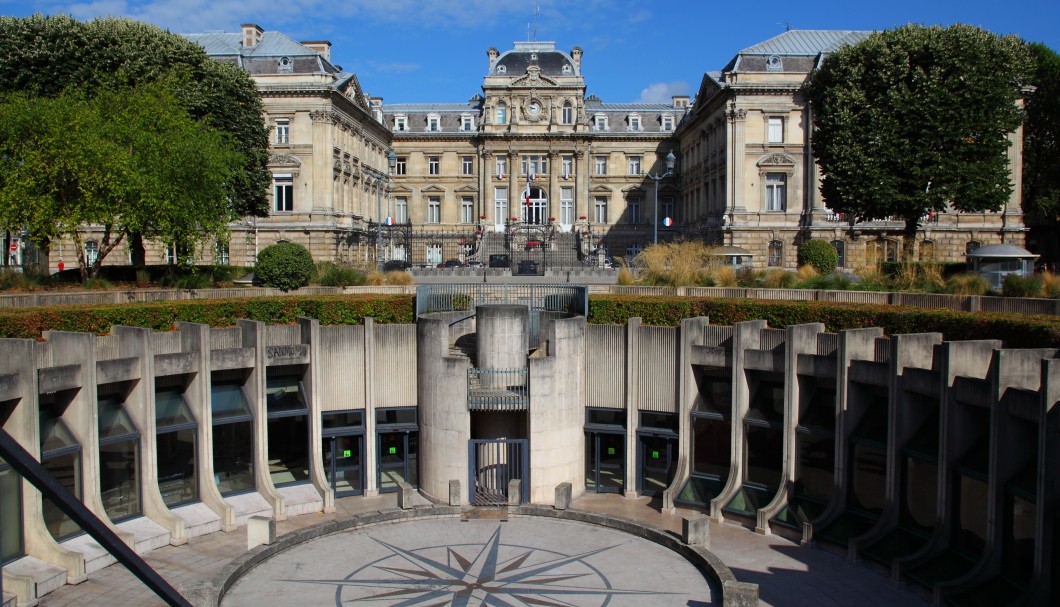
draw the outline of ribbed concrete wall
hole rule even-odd
[[[425,493],[439,500],[448,497],[449,480],[460,480],[466,500],[468,493],[468,442],[470,438],[470,414],[467,408],[466,375],[470,366],[466,358],[448,357],[449,333],[448,324],[444,318],[425,317],[420,318],[416,326],[417,350],[416,354],[418,382],[409,382],[420,386],[418,393],[420,417],[420,489]]]
[[[669,327],[640,326],[639,351],[635,367],[637,375],[637,391],[635,403],[637,409],[656,412],[673,413],[677,411],[677,385],[675,371],[677,367],[678,352],[677,345],[677,329]]]
[[[586,398],[586,407],[626,408],[626,334],[624,325],[587,325],[584,363],[587,381]]]
[[[301,343],[301,328],[297,325],[268,325],[265,332],[266,345],[293,345]]]
[[[478,367],[484,369],[517,369],[526,367],[526,359],[529,349],[529,310],[525,305],[498,304],[478,306],[476,310],[478,339]]]
[[[156,332],[151,335],[152,352],[157,355],[164,354],[173,354],[181,352],[181,341],[179,332],[172,332],[158,333]]]
[[[392,407],[417,406],[417,376],[411,371],[417,368],[416,345],[416,325],[384,325],[376,324],[373,331],[374,337],[374,369],[376,400],[372,407]]]
[[[118,342],[116,337],[112,335],[104,335],[102,336],[97,336],[95,342],[96,356],[97,360],[105,360],[119,357],[118,348]]]
[[[321,410],[332,411],[352,409],[363,409],[365,405],[365,370],[364,325],[351,326],[324,326],[320,328],[320,358],[317,362],[320,374]]]
[[[239,327],[229,328],[211,329],[209,333],[210,337],[210,350],[221,350],[242,347],[242,332]]]

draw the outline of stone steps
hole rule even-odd
[[[136,553],[141,555],[170,544],[171,536],[170,532],[147,517],[139,517],[131,520],[121,522],[116,526],[121,530],[132,534],[134,538],[133,548]]]
[[[26,595],[20,605],[35,605],[40,598],[52,592],[66,584],[67,578],[67,571],[60,567],[29,556],[25,556],[3,566],[4,584],[5,590],[3,598],[3,607],[14,607],[17,595]]]
[[[183,520],[185,524],[185,534],[188,539],[219,531],[222,529],[221,517],[207,506],[200,502],[172,508],[171,512]]]
[[[289,516],[295,516],[319,512],[323,510],[323,498],[312,484],[306,483],[297,485],[278,488],[277,490],[285,499],[285,514]]]
[[[62,547],[75,552],[81,553],[85,561],[85,570],[86,574],[90,574],[117,562],[115,558],[96,542],[92,537],[85,533],[60,543]]]
[[[225,497],[225,502],[232,506],[235,510],[235,518],[237,526],[245,525],[248,519],[252,516],[263,516],[272,518],[273,514],[273,508],[263,496],[256,492],[252,492],[243,494]]]

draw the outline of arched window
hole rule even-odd
[[[573,107],[569,101],[563,104],[562,109],[562,124],[572,124],[573,120]]]
[[[898,260],[898,243],[893,240],[879,238],[868,243],[867,260],[870,264],[874,265],[886,262],[893,262]]]
[[[768,267],[783,267],[783,242],[779,240],[772,240],[768,246]]]
[[[496,108],[496,124],[507,124],[507,105],[503,102],[499,102]]]

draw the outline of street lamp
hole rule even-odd
[[[671,149],[668,153],[665,159],[666,163],[666,173],[659,175],[647,174],[646,176],[655,182],[654,220],[653,223],[653,244],[657,244],[658,226],[658,195],[659,181],[672,175],[675,164],[676,157]]]
[[[392,149],[387,154],[389,174],[384,174],[380,171],[375,171],[376,175],[377,221],[377,232],[376,251],[378,271],[383,273],[384,263],[382,252],[382,231],[383,219],[381,213],[381,189],[384,184],[384,180],[388,181],[396,165],[397,157]]]

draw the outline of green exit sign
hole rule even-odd
[[[343,458],[350,458],[352,453],[352,451],[350,450],[344,450],[343,453]]]
[[[391,455],[393,455],[397,453],[397,451],[396,447],[389,447],[388,452]]]
[[[661,456],[660,455],[659,451],[652,451],[652,458],[657,459]]]
[[[616,451],[617,450],[613,447],[609,447],[607,450],[608,455],[615,455]]]

